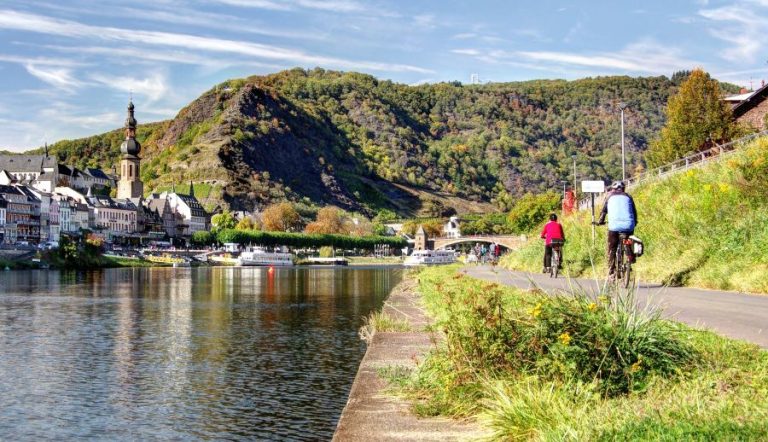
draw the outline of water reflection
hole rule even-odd
[[[96,272],[7,272],[0,274],[0,439],[222,439],[328,440],[345,401],[364,349],[356,334],[362,317],[379,306],[402,274],[396,269],[276,269],[274,273],[258,268],[161,269],[121,269]]]

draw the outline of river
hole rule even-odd
[[[356,334],[364,316],[378,308],[402,275],[399,268],[311,268],[281,269],[216,267],[176,269],[170,268],[114,269],[90,272],[16,271],[0,273],[0,440],[78,439],[143,440],[235,439],[244,440],[330,440],[366,347]]]

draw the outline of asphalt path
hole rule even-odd
[[[757,295],[732,292],[690,288],[666,287],[656,284],[639,283],[637,293],[637,300],[640,305],[648,305],[661,308],[663,316],[700,328],[710,329],[725,336],[755,343],[764,348],[768,348],[768,295]],[[572,287],[579,287],[591,293],[598,293],[605,281],[585,279],[551,278],[547,275],[507,270],[499,267],[479,266],[467,266],[463,268],[469,276],[525,289],[540,288],[548,292],[568,290]]]

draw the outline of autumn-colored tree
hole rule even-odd
[[[305,233],[316,234],[348,234],[349,232],[345,225],[344,213],[335,207],[329,206],[319,210],[315,221],[308,224],[305,229]]]
[[[356,216],[348,217],[344,220],[345,225],[345,229],[349,235],[354,236],[368,236],[373,234],[374,230],[374,226],[372,222],[366,218],[357,214]]]
[[[412,220],[406,221],[403,225],[402,232],[410,236],[414,236],[419,226],[423,226],[426,234],[432,238],[442,236],[443,232],[444,222],[440,219],[430,219],[426,220]]]
[[[284,232],[297,230],[300,224],[300,216],[291,204],[286,202],[276,204],[272,204],[265,209],[262,214],[262,228],[266,231],[282,231]]]
[[[240,230],[254,230],[258,228],[257,224],[254,222],[253,218],[252,218],[248,216],[244,217],[240,220],[239,221],[235,227],[235,229]]]
[[[670,98],[666,109],[667,123],[662,129],[660,138],[652,143],[647,155],[647,161],[650,167],[657,167],[700,150],[711,147],[715,143],[720,143],[730,140],[738,131],[729,105],[722,98],[719,83],[698,67],[683,81],[677,94]]]

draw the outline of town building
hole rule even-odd
[[[461,237],[461,234],[459,220],[457,216],[451,216],[448,222],[444,225],[443,229],[443,233],[446,238],[457,238]]]
[[[39,241],[40,233],[40,201],[36,198],[32,192],[27,192],[23,186],[16,186],[0,185],[0,195],[7,203],[5,218],[4,233],[4,242],[9,243],[15,243],[20,241],[31,242],[35,243]]]
[[[0,155],[0,171],[5,171],[7,175],[11,177],[15,184],[19,184],[33,186],[47,192],[52,192],[53,188],[57,185],[58,177],[58,162],[56,157],[48,155],[47,144],[43,155]],[[1,184],[9,185],[6,179],[0,178]]]
[[[93,168],[87,168],[83,170],[70,165],[58,164],[58,177],[57,186],[70,187],[85,192],[90,188],[101,189],[114,188],[116,185],[116,180],[112,177],[99,169]]]
[[[108,196],[98,196],[89,195],[87,198],[89,206],[93,208],[93,223],[94,229],[103,234],[105,240],[110,242],[131,236],[135,232],[137,232],[138,220],[138,209],[129,199],[113,199]]]
[[[742,90],[740,94],[726,97],[723,100],[731,104],[732,112],[736,122],[761,131],[767,129],[766,122],[766,114],[768,114],[768,85],[762,83],[760,88],[754,91],[750,91]]]

